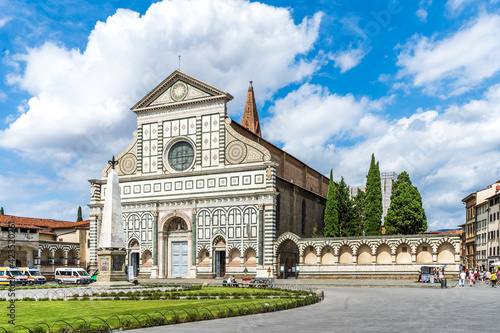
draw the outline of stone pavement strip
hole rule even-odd
[[[382,288],[377,286],[357,288],[329,286],[321,287],[325,292],[325,300],[319,303],[299,308],[269,313],[150,328],[133,330],[138,333],[183,332],[309,332],[420,332],[428,331],[443,332],[495,332],[500,326],[499,306],[500,298],[500,288],[494,289],[485,285],[478,284],[473,287],[457,287],[444,289],[432,288]]]

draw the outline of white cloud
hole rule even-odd
[[[340,140],[348,137],[361,135],[358,133],[353,133],[352,129],[358,127],[358,122],[368,126],[372,116],[366,112],[372,110],[380,110],[386,102],[380,101],[372,101],[365,97],[357,98],[351,94],[345,95],[331,94],[327,89],[320,86],[306,83],[297,90],[290,93],[285,97],[276,101],[275,105],[271,109],[272,116],[263,120],[263,130],[265,138],[273,142],[282,143],[285,151],[298,155],[306,161],[311,161],[316,157],[320,157],[321,153],[330,154],[336,149],[331,140]]]
[[[448,0],[445,6],[450,13],[453,14],[459,13],[459,12],[463,10],[466,5],[469,4],[475,0]]]
[[[416,16],[424,23],[428,22],[427,21],[427,16],[428,14],[426,10],[421,8],[416,11]]]
[[[10,17],[2,17],[4,18],[0,18],[0,28],[1,28],[7,24],[11,19]]]
[[[119,153],[131,139],[131,134],[135,126],[135,115],[128,109],[177,67],[177,55],[182,54],[181,70],[230,92],[236,99],[229,104],[229,114],[241,114],[249,80],[253,80],[256,95],[263,100],[269,98],[278,89],[312,74],[319,65],[315,60],[305,60],[305,55],[312,50],[317,37],[322,14],[318,13],[296,25],[289,10],[241,0],[225,0],[215,1],[193,0],[188,1],[174,0],[154,3],[143,16],[129,10],[119,10],[104,22],[98,22],[91,34],[85,50],[69,49],[52,41],[28,50],[26,54],[14,55],[9,58],[25,65],[25,71],[8,75],[8,83],[18,86],[32,94],[25,112],[0,133],[0,147],[19,150],[26,157],[49,161],[54,164],[72,167],[75,161],[86,164],[102,156]]]
[[[356,50],[350,47],[346,50],[339,51],[330,57],[334,62],[334,68],[340,68],[340,73],[344,73],[358,65],[364,57],[370,50],[370,48],[358,47]]]
[[[438,40],[434,37],[430,39],[426,37],[417,35],[413,36],[406,44],[401,47],[401,52],[398,57],[397,65],[401,67],[397,76],[400,79],[407,77],[412,78],[414,87],[422,87],[425,93],[445,96],[462,94],[489,78],[500,70],[500,15],[482,15],[476,20],[471,22],[451,36]]]
[[[495,181],[496,171],[500,164],[500,84],[490,88],[481,100],[474,100],[462,105],[452,105],[442,112],[418,109],[413,115],[392,120],[384,119],[379,111],[373,112],[390,102],[390,98],[384,101],[371,101],[366,98],[355,98],[351,95],[339,96],[319,87],[307,84],[277,102],[272,118],[264,120],[264,136],[276,142],[282,142],[284,149],[325,174],[332,168],[336,180],[343,176],[350,185],[364,184],[372,152],[380,162],[381,171],[409,172],[414,185],[420,189],[428,216],[429,229],[454,228],[463,220],[462,198],[474,191]],[[331,140],[342,143],[342,139],[347,139],[345,145],[334,145]]]
[[[6,101],[8,97],[6,93],[4,91],[0,90],[0,102],[4,102]]]

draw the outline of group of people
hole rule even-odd
[[[234,274],[233,276],[228,278],[228,280],[224,279],[223,282],[222,280],[223,286],[236,286],[237,284]]]
[[[470,288],[479,280],[481,284],[484,282],[494,288],[496,288],[497,281],[500,279],[500,269],[498,269],[497,272],[483,271],[479,272],[476,270],[464,270],[459,273],[459,278],[460,280],[459,285],[463,287],[465,286],[465,282],[467,279],[470,283]]]

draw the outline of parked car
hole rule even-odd
[[[44,284],[46,283],[46,279],[37,268],[31,267],[20,267],[19,270],[27,277],[29,286],[30,285],[39,284]]]
[[[84,269],[80,268],[57,268],[55,272],[55,281],[59,284],[65,283],[82,284],[90,284],[90,277],[88,273]]]

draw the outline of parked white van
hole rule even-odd
[[[40,272],[37,268],[31,267],[20,267],[19,270],[27,277],[29,286],[30,285],[39,284],[44,284],[46,283],[46,279]]]
[[[16,267],[17,268],[4,267],[0,267],[0,284],[10,284],[10,281],[14,280],[15,284],[20,285],[25,285],[29,282],[28,281],[27,277]]]
[[[55,272],[55,282],[60,284],[64,283],[85,284],[90,284],[90,277],[88,273],[84,269],[80,268],[57,268]]]

